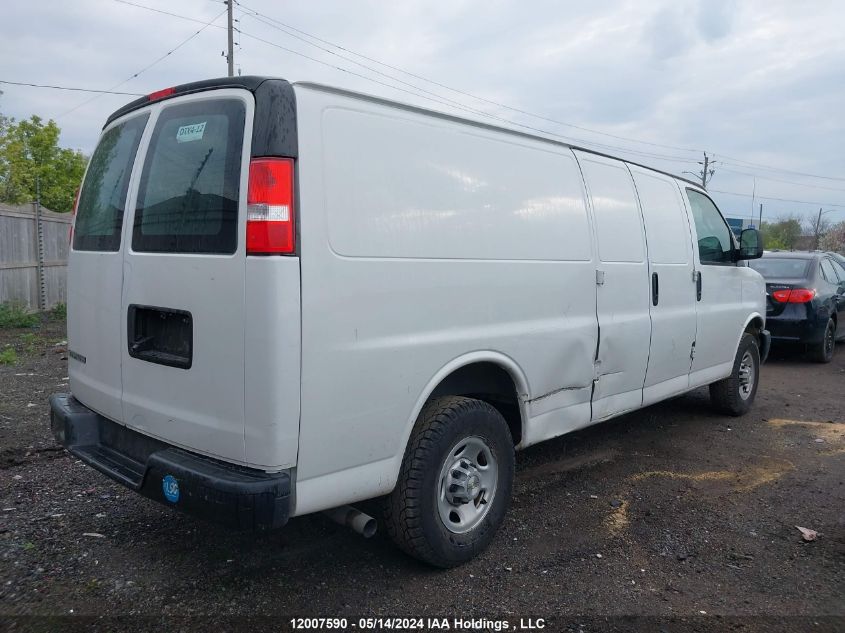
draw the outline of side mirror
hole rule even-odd
[[[764,249],[761,236],[758,230],[753,228],[743,229],[740,235],[740,245],[736,255],[736,261],[755,259],[762,257]]]

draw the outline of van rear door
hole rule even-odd
[[[68,268],[68,329],[70,386],[76,397],[88,407],[115,421],[122,421],[121,348],[123,325],[120,300],[123,280],[122,237],[126,204],[139,147],[150,113],[142,112],[114,122],[106,127],[92,156],[79,195]]]
[[[129,200],[134,213],[123,256],[122,343],[123,422],[141,432],[199,452],[244,463],[244,327],[245,223],[238,208],[245,208],[249,158],[246,131],[252,129],[254,101],[247,89],[219,89],[173,98],[152,107],[151,130],[136,190]]]

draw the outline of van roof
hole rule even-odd
[[[482,128],[542,141],[596,155],[614,159],[675,178],[703,191],[699,183],[673,173],[616,156],[542,135],[525,132],[502,126],[490,124],[364,93],[312,82],[295,82],[293,85],[339,94],[358,99],[400,108],[406,110]],[[207,90],[226,88],[242,88],[254,92],[263,83],[268,80],[287,81],[278,77],[245,75],[246,76],[216,78],[181,84],[157,93],[143,96],[124,105],[109,116],[104,126],[132,111],[161,100]]]

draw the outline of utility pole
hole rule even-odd
[[[815,238],[815,244],[814,249],[819,250],[821,234],[821,222],[823,213],[823,209],[820,207],[818,216],[817,221],[814,228]]]
[[[702,188],[706,189],[708,183],[712,177],[715,171],[712,166],[715,162],[704,152],[704,160],[697,163],[702,166],[702,170],[697,173],[689,171],[685,171],[682,173],[693,175],[696,179],[700,179]]]
[[[703,168],[701,172],[701,178],[702,188],[706,189],[707,185],[709,181],[712,177],[715,170],[711,167],[712,163],[706,152],[704,152],[704,159],[703,163]]]
[[[234,58],[233,45],[234,41],[233,36],[233,8],[234,0],[226,0],[227,8],[228,30],[228,53],[226,57],[228,66],[228,77],[234,77]]]

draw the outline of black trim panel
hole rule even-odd
[[[251,157],[279,157],[296,158],[298,154],[298,143],[295,95],[291,86],[286,80],[270,79],[260,84],[254,91],[255,105],[255,116],[253,127],[251,153]]]

